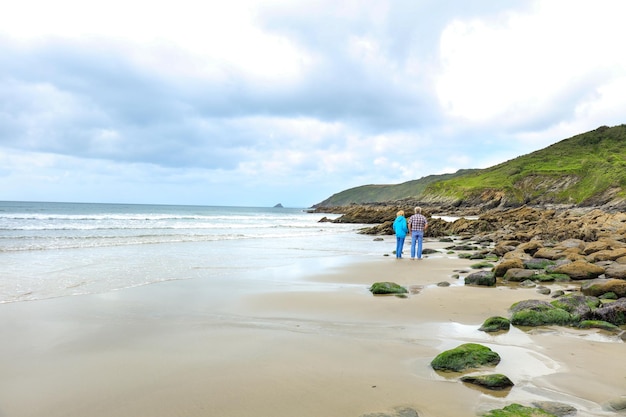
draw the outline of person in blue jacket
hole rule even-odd
[[[405,239],[407,234],[409,230],[407,221],[404,215],[405,214],[403,210],[397,211],[397,216],[393,224],[393,229],[396,235],[397,242],[396,249],[396,258],[402,258],[402,253]]]

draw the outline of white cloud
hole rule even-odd
[[[620,53],[621,39],[626,38],[626,27],[619,22],[626,11],[626,2],[605,0],[597,2],[577,1],[549,1],[535,2],[535,7],[528,12],[502,14],[498,20],[488,19],[456,20],[448,25],[442,34],[440,46],[442,70],[437,82],[437,89],[441,105],[451,117],[464,119],[478,123],[498,121],[505,125],[514,125],[542,117],[545,112],[554,111],[554,106],[562,104],[563,97],[569,97],[581,87],[601,87],[604,80],[624,76],[626,58]],[[617,74],[611,75],[612,70],[617,69]]]
[[[310,58],[287,38],[268,33],[259,28],[255,19],[259,3],[254,1],[205,2],[200,0],[158,1],[132,0],[89,1],[61,0],[53,2],[38,0],[23,0],[4,7],[0,19],[0,32],[26,43],[38,45],[52,41],[73,43],[77,45],[100,44],[111,52],[111,48],[125,54],[127,58],[140,67],[163,75],[226,80],[232,72],[240,73],[257,82],[286,82],[299,78],[310,62]],[[264,2],[264,7],[271,6],[271,2]]]
[[[486,167],[597,127],[622,123],[626,92],[626,56],[621,54],[626,3],[620,0],[551,0],[494,2],[489,0],[455,3],[418,0],[383,0],[343,1],[235,0],[226,2],[143,0],[120,1],[24,0],[5,4],[0,15],[0,167],[2,198],[224,204],[313,204],[345,188],[372,183],[396,183],[464,168]]]

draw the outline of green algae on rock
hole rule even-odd
[[[485,417],[556,417],[556,415],[547,412],[539,408],[535,408],[523,406],[519,404],[512,404],[500,409],[494,409],[483,415]]]
[[[500,356],[489,348],[480,344],[470,343],[466,343],[455,348],[441,353],[434,358],[431,362],[432,368],[436,370],[460,372],[469,369],[478,368],[484,366],[496,366],[501,360]]]
[[[569,325],[579,320],[579,318],[564,310],[544,301],[536,300],[525,300],[514,304],[511,308],[512,311],[511,324],[518,326],[533,326],[533,327],[545,325]]]
[[[494,316],[485,320],[484,324],[478,329],[486,332],[493,332],[509,330],[510,328],[510,320],[506,318],[498,316]]]
[[[369,289],[372,293],[376,295],[397,294],[405,294],[409,291],[404,287],[403,287],[398,284],[391,282],[376,282]]]

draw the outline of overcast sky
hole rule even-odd
[[[152,0],[23,0],[4,3],[0,15],[0,200],[150,203],[218,205],[309,207],[340,191],[360,185],[397,183],[466,168],[486,168],[604,125],[626,124],[626,56],[624,52],[626,0],[485,0],[311,1],[289,0],[170,1]]]

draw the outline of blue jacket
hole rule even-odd
[[[397,237],[406,237],[406,236],[408,232],[408,226],[406,218],[403,216],[397,216],[393,224],[393,229],[396,234]]]

